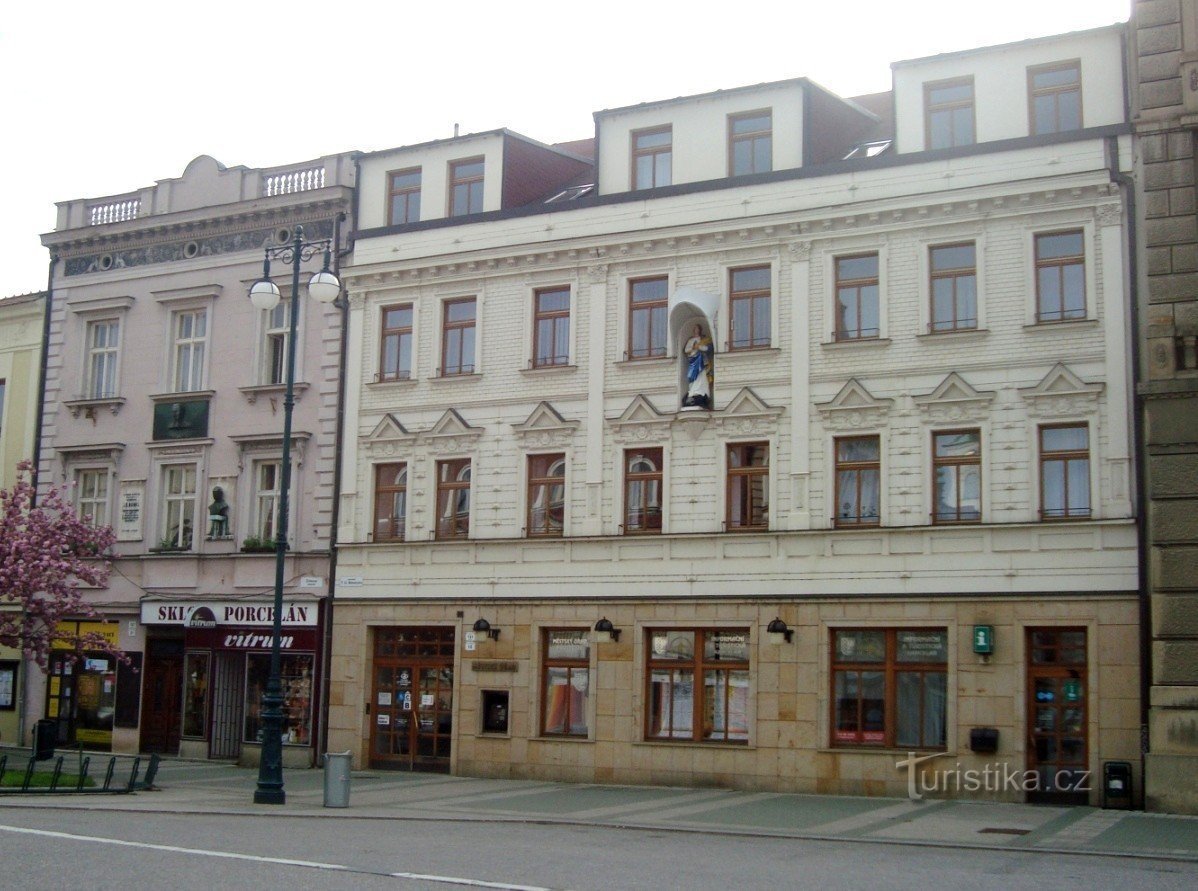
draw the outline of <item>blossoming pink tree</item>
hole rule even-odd
[[[18,478],[11,490],[0,490],[0,644],[21,649],[26,658],[46,670],[53,644],[66,644],[73,652],[100,651],[123,659],[125,654],[98,633],[74,634],[74,628],[60,627],[66,618],[101,618],[94,608],[83,599],[80,585],[100,587],[107,585],[110,569],[108,556],[116,538],[110,526],[94,526],[78,517],[63,490],[52,486],[35,507],[32,465],[27,460],[18,466]]]

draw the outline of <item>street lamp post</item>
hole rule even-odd
[[[303,227],[296,225],[291,243],[265,248],[263,277],[250,288],[249,296],[254,308],[265,311],[274,310],[281,298],[280,290],[270,279],[270,265],[273,257],[291,265],[292,283],[289,299],[289,335],[287,345],[281,473],[281,489],[278,501],[272,640],[269,678],[261,702],[262,739],[259,775],[253,801],[262,804],[284,804],[286,799],[282,773],[282,754],[283,696],[281,678],[281,623],[288,527],[289,496],[291,471],[290,460],[300,269],[301,264],[323,250],[324,262],[322,270],[311,277],[308,287],[310,296],[321,303],[332,303],[340,293],[341,283],[330,270],[332,239],[303,242]]]

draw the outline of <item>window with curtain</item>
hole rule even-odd
[[[946,743],[947,687],[947,632],[943,629],[836,629],[832,631],[832,743],[838,746],[865,746],[942,749]]]

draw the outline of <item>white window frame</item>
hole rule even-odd
[[[176,393],[203,391],[207,386],[209,354],[208,344],[211,338],[211,324],[212,314],[208,305],[174,309],[170,315],[169,342],[169,392]],[[189,316],[193,318],[192,334],[186,337],[180,336],[179,330],[183,319]],[[187,379],[181,382],[181,355],[184,349],[190,349],[188,361]],[[203,315],[204,332],[201,337],[194,334],[195,318]],[[198,345],[201,351],[197,362],[195,356],[195,349]]]
[[[290,338],[289,318],[291,301],[283,298],[274,309],[261,312],[259,320],[262,333],[258,341],[260,348],[258,383],[265,386],[285,384],[288,342]],[[281,347],[277,380],[274,374],[275,353],[273,346],[277,339]],[[273,318],[274,314],[281,311],[283,318],[282,326],[275,326]]]
[[[85,333],[84,399],[102,399],[117,398],[120,391],[120,374],[121,344],[123,332],[123,316],[111,316],[102,318],[91,319],[86,322]],[[96,361],[105,356],[106,376],[111,377],[111,387],[107,390],[97,389],[98,376],[95,372]],[[98,348],[94,342],[96,333],[103,327],[110,329],[115,325],[115,342]]]
[[[104,466],[79,466],[72,468],[72,479],[74,491],[73,501],[76,514],[82,520],[86,515],[91,517],[90,524],[94,526],[104,526],[111,525],[111,510],[113,485],[114,481],[112,468]],[[84,480],[91,477],[98,481],[103,481],[104,489],[102,496],[85,496]],[[90,514],[84,514],[88,504],[94,507]],[[93,506],[99,506],[98,510]]]
[[[857,244],[851,242],[821,251],[821,266],[824,278],[823,297],[824,317],[822,329],[823,344],[863,345],[887,341],[889,337],[888,316],[888,245],[875,242],[865,242]],[[835,265],[840,258],[867,255],[871,253],[878,254],[878,320],[879,332],[876,338],[840,340],[836,337],[837,282]],[[921,330],[927,331],[926,323]]]
[[[280,497],[282,490],[282,464],[281,456],[277,458],[260,458],[253,461],[251,467],[251,529],[249,534],[264,541],[274,542],[277,538],[279,518]],[[261,486],[262,472],[268,467],[275,467],[274,489],[266,489]],[[265,526],[265,518],[263,508],[265,502],[269,502],[271,511],[270,524],[272,530],[269,536],[263,534]]]
[[[189,492],[183,491],[173,495],[169,490],[168,478],[172,471],[178,470],[183,473],[183,481],[186,482],[186,473],[190,470],[194,477],[194,491],[190,493],[191,539],[186,549],[195,551],[197,543],[203,536],[205,528],[197,524],[199,517],[199,494],[202,490],[200,466],[198,462],[192,461],[164,462],[159,465],[158,474],[159,496],[157,500],[158,510],[155,542],[160,543],[169,538],[173,539],[172,546],[182,549],[182,533],[187,516]],[[171,508],[172,503],[178,503],[180,507],[180,520],[176,534],[171,537],[170,530]]]

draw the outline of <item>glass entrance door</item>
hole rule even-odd
[[[1028,723],[1029,733],[1028,768],[1039,774],[1038,788],[1028,794],[1028,801],[1064,804],[1087,804],[1092,780],[1088,770],[1087,720],[1088,683],[1087,678],[1086,631],[1082,629],[1028,629]]]
[[[370,763],[374,767],[420,770],[448,771],[452,744],[453,674],[454,632],[452,628],[381,628],[376,630],[371,704],[371,746]]]

